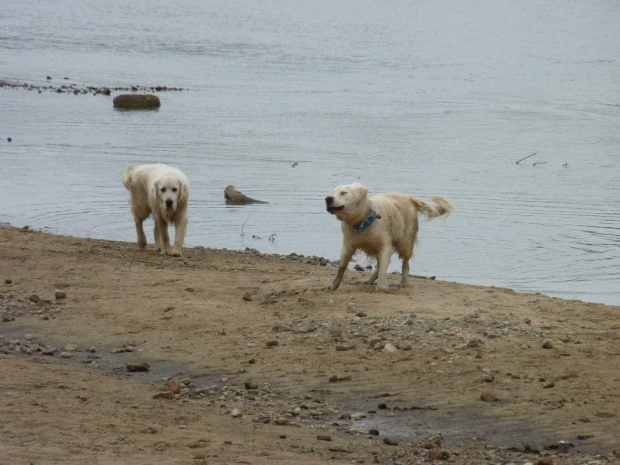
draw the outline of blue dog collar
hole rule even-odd
[[[352,226],[358,233],[362,232],[372,224],[375,220],[375,219],[380,218],[375,212],[371,205],[370,209],[370,213],[368,217],[361,223]]]

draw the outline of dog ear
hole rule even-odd
[[[353,185],[360,194],[360,198],[363,198],[367,196],[369,189],[365,186],[358,182],[354,182]]]
[[[156,180],[153,184],[153,198],[155,199],[159,199],[159,191],[158,180]]]
[[[180,203],[184,203],[187,201],[188,191],[187,186],[182,182],[180,182],[179,185],[178,190],[179,188],[178,197],[178,202]]]

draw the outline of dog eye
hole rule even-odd
[[[164,187],[162,187],[161,190],[162,193],[165,193],[166,192],[166,188]]]
[[[345,195],[349,193],[347,191],[343,191],[342,190],[341,195]]]
[[[175,187],[171,189],[173,190],[172,191],[176,193],[178,189]]]

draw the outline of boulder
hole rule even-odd
[[[150,94],[121,94],[113,99],[113,104],[115,108],[124,109],[148,109],[159,108],[161,105],[160,100],[157,96]]]

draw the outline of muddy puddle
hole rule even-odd
[[[304,422],[314,427],[331,428],[380,440],[387,437],[397,440],[401,443],[422,443],[430,437],[440,435],[445,447],[456,446],[490,445],[515,451],[537,453],[544,450],[563,452],[573,450],[585,453],[612,453],[617,446],[614,441],[588,434],[565,434],[569,431],[561,427],[538,424],[524,415],[507,415],[500,402],[493,408],[482,408],[474,404],[455,406],[436,406],[431,399],[421,398],[406,405],[387,394],[367,393],[363,396],[353,396],[344,402],[341,395],[334,395],[326,391],[322,396],[323,413]],[[161,384],[163,391],[166,378],[190,379],[193,392],[207,392],[202,388],[225,389],[237,389],[237,393],[244,391],[243,375],[227,373],[218,368],[205,366],[199,370],[187,368],[175,360],[151,360],[137,347],[122,347],[110,350],[73,350],[70,357],[63,355],[66,351],[56,345],[42,341],[41,336],[29,336],[34,330],[26,326],[15,324],[2,324],[0,328],[0,348],[9,353],[41,363],[50,363],[112,374],[146,382]],[[277,392],[281,412],[296,402],[285,388]],[[268,417],[257,408],[254,412],[255,420]],[[53,349],[53,353],[45,352],[46,348]],[[342,411],[352,414],[343,416]],[[32,352],[26,353],[28,347]]]

